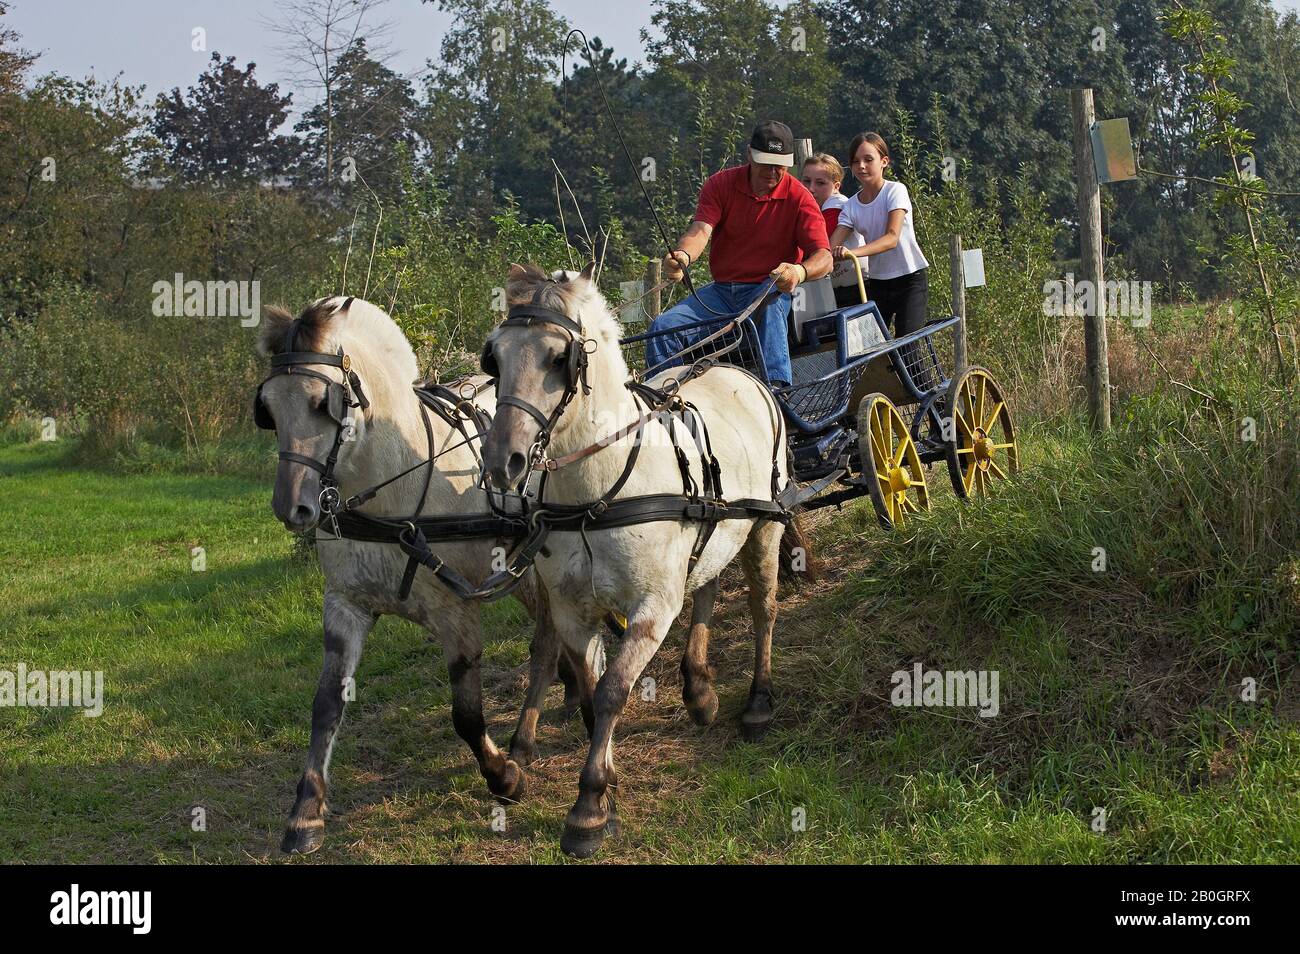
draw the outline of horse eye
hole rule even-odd
[[[328,410],[328,402],[326,398],[321,398],[316,401],[314,405],[314,410],[325,414]]]
[[[552,360],[552,368],[557,369],[561,369],[567,364],[567,353],[563,351]]]

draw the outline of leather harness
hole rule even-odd
[[[408,598],[419,566],[424,566],[460,598],[490,601],[509,595],[545,548],[547,536],[554,531],[580,531],[589,559],[591,552],[586,532],[660,521],[694,521],[700,525],[687,567],[693,569],[719,522],[732,519],[789,520],[801,495],[793,480],[780,488],[781,416],[774,399],[757,377],[750,375],[767,402],[774,432],[770,499],[746,498],[728,501],[723,494],[721,467],[712,449],[705,420],[696,407],[677,394],[683,384],[705,373],[716,362],[704,357],[657,389],[636,380],[625,383],[642,415],[634,422],[584,449],[557,459],[544,458],[552,430],[581,387],[588,394],[587,363],[597,341],[585,337],[581,325],[565,314],[539,305],[540,288],[529,304],[512,306],[502,326],[556,325],[568,334],[565,394],[549,415],[515,395],[499,396],[498,405],[518,407],[540,422],[532,451],[529,470],[541,474],[534,506],[522,494],[520,512],[508,512],[489,491],[490,514],[422,516],[436,459],[456,447],[469,445],[482,464],[476,445],[491,426],[491,417],[468,396],[440,383],[417,386],[429,457],[381,483],[341,501],[332,472],[348,421],[337,417],[335,442],[325,463],[283,451],[279,456],[317,470],[322,476],[321,508],[330,521],[330,532],[339,539],[396,544],[408,558],[398,597]],[[634,441],[621,475],[595,502],[580,504],[543,503],[546,474],[590,455],[630,435]],[[653,421],[667,428],[682,479],[682,492],[618,498],[638,459],[646,428]],[[430,541],[484,539],[521,540],[506,565],[476,587],[432,551]],[[348,358],[341,350],[337,355],[289,350],[272,358],[272,376],[283,373],[309,374],[358,398],[347,406],[364,409],[369,406]],[[358,510],[385,486],[422,467],[428,468],[417,508],[409,519],[368,514]],[[673,421],[680,421],[692,436],[701,460],[702,478],[698,483],[690,472],[690,460],[679,443]],[[436,452],[429,412],[435,413],[462,435],[463,440]],[[292,369],[313,363],[342,368],[344,385],[316,372]],[[274,430],[274,424],[261,401],[261,386],[253,410],[259,426]],[[484,371],[498,378],[490,341],[480,358]],[[298,331],[297,320],[286,337],[290,349]]]

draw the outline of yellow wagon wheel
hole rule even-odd
[[[877,392],[865,396],[859,405],[857,416],[859,449],[863,476],[880,522],[885,529],[892,529],[905,523],[907,516],[931,509],[921,462],[908,428],[898,410],[886,396]]]
[[[1019,471],[1018,449],[1012,419],[1000,386],[986,369],[972,366],[950,384],[946,402],[946,416],[952,417],[951,440],[947,445],[946,454],[950,476],[955,492],[966,499],[975,495],[987,495],[994,480],[1005,480]]]

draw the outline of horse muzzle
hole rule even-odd
[[[321,486],[313,473],[310,477],[300,472],[304,469],[282,461],[272,500],[272,510],[278,520],[291,532],[304,533],[316,527],[323,516],[320,501]]]

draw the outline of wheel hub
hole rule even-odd
[[[984,428],[976,428],[972,446],[975,458],[982,469],[987,469],[989,461],[991,461],[994,455],[993,443]]]
[[[893,493],[900,494],[905,493],[912,483],[906,471],[900,466],[894,466],[889,469],[888,474],[890,488]]]

